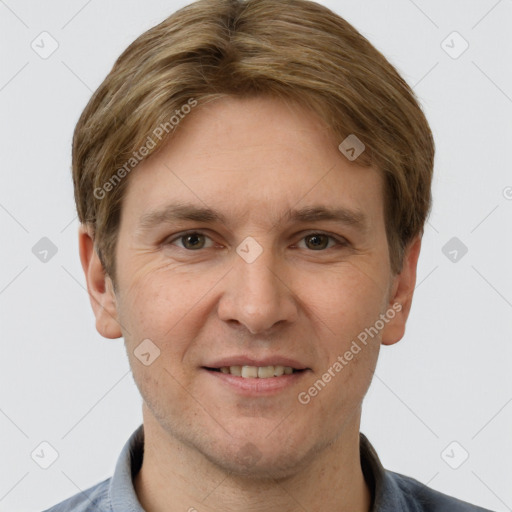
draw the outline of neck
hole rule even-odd
[[[134,480],[135,491],[142,506],[148,512],[198,511],[202,512],[250,510],[254,512],[290,512],[298,510],[336,510],[340,512],[370,512],[371,494],[363,475],[360,462],[359,443],[359,419],[352,425],[346,427],[336,440],[287,477],[273,478],[270,470],[268,478],[241,476],[230,473],[210,461],[195,449],[182,443],[162,428],[150,413],[144,407],[144,455],[142,467]]]

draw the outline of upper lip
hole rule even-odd
[[[233,356],[227,357],[213,361],[204,365],[207,368],[218,368],[234,366],[253,366],[257,367],[274,366],[281,366],[290,367],[297,370],[308,369],[305,365],[291,358],[280,356],[272,356],[263,358],[259,358],[241,355]]]

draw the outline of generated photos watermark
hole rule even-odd
[[[385,313],[380,314],[379,319],[371,326],[358,333],[357,340],[352,340],[351,346],[343,355],[339,355],[336,360],[317,381],[305,391],[301,391],[297,397],[300,404],[306,405],[323,390],[330,381],[337,376],[362,349],[361,344],[366,347],[369,337],[374,338],[385,326],[390,321],[402,310],[402,305],[398,303],[394,303],[392,307],[388,309]]]
[[[116,172],[100,187],[94,189],[93,194],[95,198],[101,200],[119,184],[145,157],[149,155],[150,151],[155,148],[165,135],[163,134],[169,134],[191,111],[198,103],[196,99],[192,98],[179,109],[176,109],[174,113],[167,122],[161,124],[153,130],[152,135],[148,136],[145,143],[138,150],[133,152],[132,157],[128,159],[122,167],[118,168]]]

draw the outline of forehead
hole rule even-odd
[[[344,208],[353,212],[364,212],[374,225],[383,217],[383,191],[381,174],[375,168],[358,166],[356,162],[349,162],[339,151],[337,138],[312,111],[274,99],[264,98],[241,99],[229,97],[198,107],[181,122],[176,133],[158,152],[144,161],[131,174],[123,209],[140,219],[170,203],[185,203],[209,208],[242,221],[252,219],[269,219],[272,215],[281,216],[289,211],[315,205],[335,209]]]

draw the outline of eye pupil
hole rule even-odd
[[[328,244],[328,239],[329,238],[324,235],[317,234],[313,235],[310,235],[306,238],[311,241],[312,240],[316,240],[316,241],[312,243],[313,248],[325,248],[326,246],[326,241]],[[322,237],[324,242],[323,244],[322,242]],[[317,242],[320,240],[320,243]]]
[[[187,248],[196,248],[199,246],[197,245],[202,246],[201,242],[198,243],[200,244],[195,243],[189,244],[190,239],[194,240],[195,238],[197,242],[198,237],[199,238],[203,236],[203,235],[195,233],[194,234],[190,234],[183,237],[184,243],[183,245]]]

